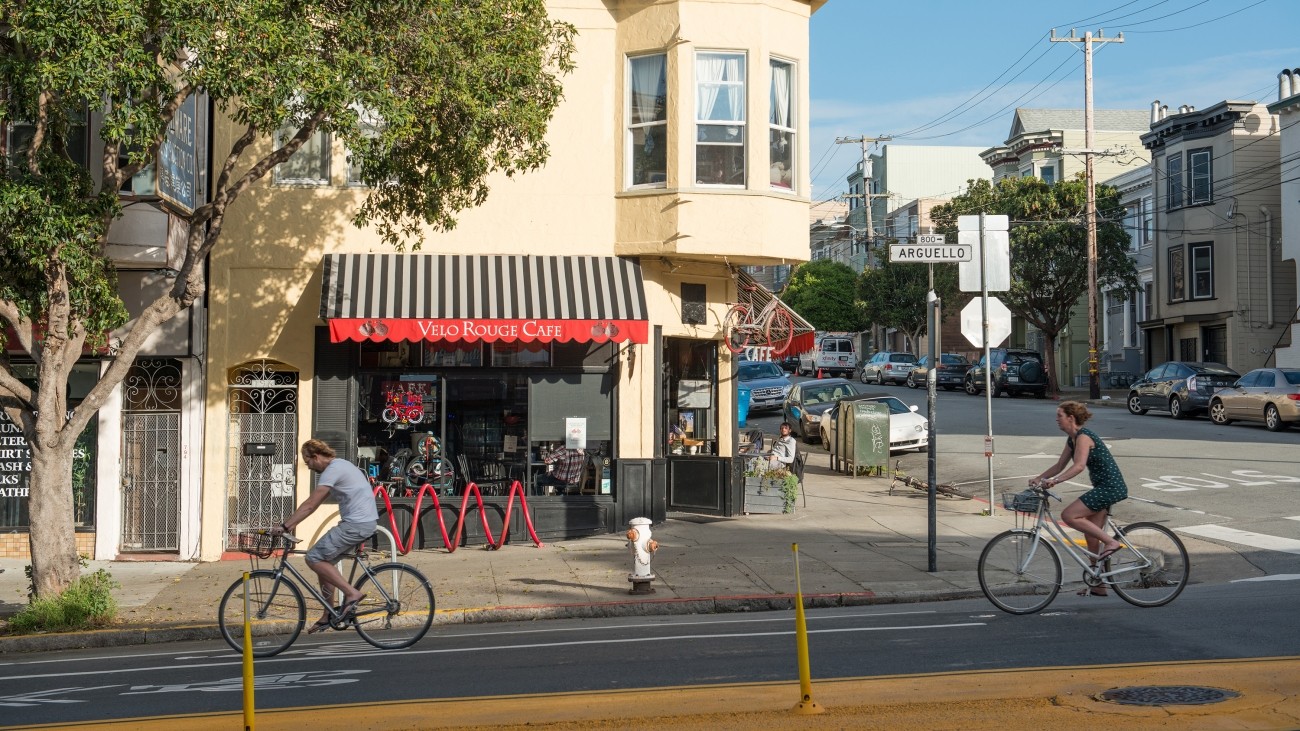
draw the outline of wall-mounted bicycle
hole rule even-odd
[[[794,322],[789,312],[781,306],[780,300],[772,295],[768,302],[756,311],[752,304],[743,301],[732,303],[723,321],[724,340],[731,353],[739,353],[752,343],[762,342],[773,349],[774,355],[787,351],[794,334]],[[761,287],[737,280],[737,286],[741,290],[752,294]]]

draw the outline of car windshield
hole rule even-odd
[[[1285,377],[1288,384],[1293,385],[1300,385],[1300,370],[1293,370],[1285,369],[1281,371]]]
[[[911,363],[916,361],[916,357],[909,353],[895,353],[890,355],[889,361],[896,363]]]
[[[968,365],[969,363],[965,356],[958,354],[942,354],[942,364],[949,365]]]
[[[910,413],[910,408],[900,400],[894,397],[884,397],[886,398],[870,399],[870,400],[885,404],[888,406],[891,414],[901,414]]]
[[[739,380],[746,381],[767,378],[778,378],[782,376],[783,372],[776,364],[764,362],[753,362],[742,365],[739,370]]]
[[[851,387],[846,384],[832,386],[826,386],[815,388],[806,388],[803,392],[802,399],[805,404],[830,403],[837,401],[847,396],[853,395]]]
[[[1195,367],[1193,371],[1199,375],[1220,375],[1234,377],[1238,375],[1234,370],[1223,366],[1204,365]]]

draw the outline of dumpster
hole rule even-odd
[[[749,386],[737,386],[737,406],[738,426],[742,428],[746,427],[748,413],[750,408],[751,390]]]

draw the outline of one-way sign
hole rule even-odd
[[[890,244],[890,261],[910,263],[939,263],[970,262],[973,256],[973,247],[963,244],[953,246],[945,245],[945,237],[941,234],[919,234],[915,244]]]

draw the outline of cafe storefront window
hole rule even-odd
[[[666,382],[664,407],[667,430],[667,450],[670,455],[693,456],[717,456],[718,408],[717,367],[718,351],[717,342],[674,338],[668,338],[665,343]]]

